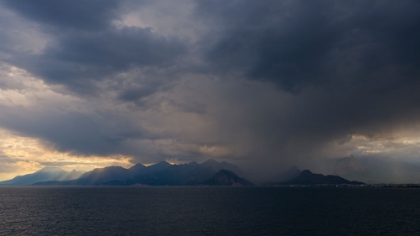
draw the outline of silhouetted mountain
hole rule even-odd
[[[119,166],[112,166],[108,167],[102,168],[97,168],[91,171],[85,173],[78,178],[79,179],[64,181],[52,181],[38,182],[32,185],[41,185],[45,186],[52,185],[65,185],[63,186],[72,185],[99,185],[113,180],[124,181],[131,177],[129,170]]]
[[[128,169],[118,166],[113,166],[102,168],[98,168],[91,171],[87,172],[75,180],[69,181],[57,182],[59,181],[53,181],[36,183],[35,185],[108,185],[108,183],[113,182],[115,186],[117,182],[122,184],[120,185],[127,185],[127,182],[135,176],[140,175],[144,175],[151,174],[157,172],[162,171],[171,166],[168,162],[160,162],[156,164],[149,166],[145,166],[141,164],[137,164],[132,167]]]
[[[173,165],[169,166],[165,169],[160,171],[156,171],[151,173],[138,175],[127,181],[127,185],[145,185],[158,186],[171,185],[175,186],[188,185],[195,185],[211,177],[215,172],[212,168],[205,166],[192,162],[192,163],[177,165]]]
[[[151,172],[161,171],[164,170],[169,167],[172,166],[172,165],[165,161],[162,161],[158,163],[150,166],[149,165],[147,169]]]
[[[356,185],[359,184],[363,184],[362,182],[350,181],[347,180],[339,176],[331,175],[327,175],[327,176],[320,174],[315,174],[308,170],[303,170],[299,176],[293,179],[287,181],[281,182],[278,184],[289,185],[310,185],[329,184],[333,185],[338,184],[352,184]]]
[[[129,170],[119,166],[112,166],[108,167],[95,169],[82,175],[81,177],[76,180],[75,179],[76,185],[96,185],[111,181],[116,180],[122,181],[130,178],[131,176]]]
[[[66,171],[60,168],[56,167],[46,167],[34,173],[22,176],[18,176],[10,180],[0,182],[0,185],[20,186],[27,185],[31,185],[37,182],[46,181],[60,181],[76,179],[81,176],[82,172],[76,171],[77,170],[70,171]]]
[[[221,170],[214,175],[214,176],[207,180],[203,182],[202,181],[202,185],[217,186],[252,186],[253,184],[249,181],[236,175],[236,174],[230,171],[226,170]]]
[[[353,156],[332,160],[326,163],[327,165],[326,173],[329,173],[342,176],[345,178],[352,179],[368,183],[420,183],[420,165],[391,159],[369,158],[357,158]]]
[[[237,169],[240,173],[240,169],[234,165],[224,162],[220,163],[212,160],[199,164],[192,162],[187,164],[173,165],[163,161],[151,166],[146,166],[139,164],[137,164],[128,169],[115,166],[96,169],[86,173],[76,180],[66,181],[56,181],[40,182],[33,185],[114,185],[123,185],[121,186],[138,185],[163,186],[168,185],[174,186],[191,185],[197,185],[210,178],[222,167],[227,167],[233,169]]]

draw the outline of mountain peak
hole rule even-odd
[[[141,170],[146,168],[146,166],[142,165],[144,164],[138,163],[129,168],[129,170],[133,171],[136,170]]]
[[[148,166],[147,169],[152,170],[163,170],[173,165],[171,165],[171,164],[165,161],[161,161],[153,165]]]
[[[163,166],[167,166],[171,165],[171,164],[165,161],[161,161],[153,165],[156,166],[156,165]]]
[[[139,163],[138,163],[134,165],[130,168],[135,167],[145,167],[143,164]]]

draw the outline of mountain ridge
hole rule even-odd
[[[139,185],[162,186],[193,186],[200,185],[207,180],[212,178],[215,174],[221,170],[224,170],[233,172],[237,175],[235,172],[244,173],[236,166],[226,162],[219,162],[210,159],[200,164],[193,162],[176,165],[171,165],[170,163],[163,161],[150,166],[145,166],[139,163],[127,169],[122,167],[114,166],[99,168],[93,170],[85,173],[77,179],[65,181],[50,181],[34,183],[37,186],[60,185],[64,186],[71,185],[83,185],[94,186],[98,185],[107,186],[126,186]],[[241,184],[246,185],[248,180],[242,182]],[[236,179],[234,176],[230,179]]]

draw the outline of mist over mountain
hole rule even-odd
[[[414,163],[410,163],[393,159],[388,159],[369,157],[363,157],[359,158],[352,156],[343,158],[330,160],[325,163],[326,167],[324,172],[330,174],[339,175],[345,178],[370,183],[420,183],[420,165]]]
[[[38,182],[47,181],[61,181],[77,179],[81,176],[83,172],[78,171],[74,170],[70,171],[66,171],[60,168],[56,167],[46,167],[36,172],[31,174],[21,176],[17,176],[10,180],[0,182],[0,185],[20,186],[27,185],[31,185]]]

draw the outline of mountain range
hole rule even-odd
[[[250,176],[236,166],[226,162],[218,162],[214,160],[208,160],[200,164],[193,162],[183,164],[173,165],[164,161],[148,166],[137,164],[127,169],[119,166],[111,166],[97,169],[84,173],[77,171],[68,171],[55,167],[47,167],[28,175],[18,176],[10,180],[0,182],[0,185],[20,186],[29,185],[46,186],[50,185],[67,186],[131,186],[135,185],[158,186],[199,186],[203,185],[218,186],[249,186],[253,184],[243,176]],[[264,186],[281,185],[303,185],[326,184],[361,184],[362,182],[371,184],[380,183],[418,183],[420,179],[420,165],[393,160],[387,160],[371,158],[357,158],[352,156],[344,158],[327,161],[327,170],[321,171],[329,175],[315,174],[308,170],[302,171],[296,167],[292,167],[286,171],[273,175],[271,180],[260,184]]]
[[[73,180],[61,181],[46,181],[34,183],[33,185],[42,186],[54,185],[67,186],[75,185],[80,186],[131,186],[135,185],[158,186],[193,186],[206,185],[229,186],[249,186],[253,184],[250,181],[238,176],[237,173],[243,173],[238,167],[226,162],[218,162],[214,160],[209,160],[200,164],[193,162],[185,164],[173,165],[163,161],[151,166],[145,166],[141,164],[137,164],[128,169],[118,166],[113,166],[95,169],[85,173],[78,178]]]
[[[78,171],[74,170],[70,171],[66,171],[60,168],[56,167],[46,167],[36,172],[31,174],[21,176],[17,176],[10,180],[0,182],[0,185],[21,186],[27,185],[31,185],[38,182],[47,181],[63,181],[76,179],[81,176],[83,172]]]

